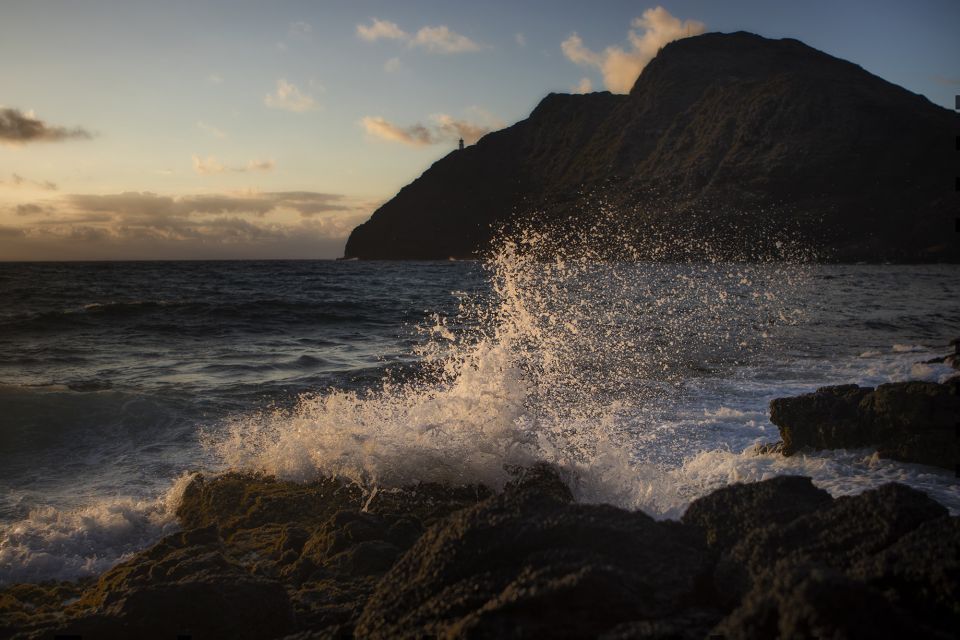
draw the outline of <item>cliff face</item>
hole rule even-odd
[[[799,231],[829,259],[856,260],[960,261],[960,242],[953,226],[959,201],[951,186],[959,167],[952,137],[960,130],[959,116],[859,68],[793,40],[771,40],[747,33],[709,34],[669,43],[643,71],[630,94],[548,95],[527,119],[440,160],[353,231],[345,250],[348,258],[424,259],[473,256],[491,237],[491,225],[524,218],[533,210],[577,221],[595,216],[599,197],[633,223],[639,238],[652,226],[674,228],[680,241],[736,224],[749,229],[751,219],[768,230],[784,227]]]

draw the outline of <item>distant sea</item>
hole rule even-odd
[[[426,480],[502,482],[504,465],[540,457],[556,462],[581,479],[579,498],[645,509],[658,517],[676,517],[692,498],[725,483],[787,473],[806,474],[835,495],[853,493],[897,479],[929,492],[956,513],[960,508],[960,487],[952,472],[876,459],[871,450],[827,452],[787,459],[749,454],[751,445],[779,439],[766,411],[770,399],[843,383],[870,384],[907,379],[943,380],[954,371],[922,362],[947,352],[947,342],[960,334],[960,268],[953,266],[806,265],[771,267],[739,265],[539,265],[504,256],[496,263],[328,261],[0,263],[0,584],[96,574],[176,528],[176,494],[195,472],[233,467],[301,480],[332,472],[370,487]]]

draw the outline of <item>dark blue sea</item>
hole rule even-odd
[[[801,472],[836,495],[854,493],[895,478],[928,491],[956,512],[960,507],[958,480],[946,471],[878,459],[872,451],[828,452],[788,459],[750,454],[751,445],[778,439],[767,413],[768,400],[838,383],[871,384],[913,378],[941,381],[955,372],[942,365],[926,364],[960,334],[960,269],[954,266],[663,264],[599,265],[529,262],[507,252],[486,264],[452,261],[415,263],[335,261],[0,263],[0,583],[93,575],[175,529],[178,492],[194,473],[236,468],[303,480],[331,472],[370,488],[425,480],[503,482],[505,465],[546,458],[579,477],[578,498],[644,509],[658,517],[675,517],[693,497],[727,483]]]

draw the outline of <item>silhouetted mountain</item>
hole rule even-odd
[[[828,259],[851,260],[960,261],[960,235],[954,227],[960,204],[953,187],[959,153],[953,147],[960,125],[959,116],[860,68],[791,39],[775,40],[743,32],[728,34],[707,34],[670,43],[647,66],[629,94],[547,95],[525,121],[487,135],[475,145],[448,154],[374,213],[370,220],[353,231],[346,245],[347,258],[426,259],[473,256],[490,240],[493,225],[527,219],[531,213],[581,223],[596,215],[601,201],[630,223],[641,238],[652,229],[667,230],[680,238],[719,237],[746,245],[755,241],[749,233],[799,233]]]

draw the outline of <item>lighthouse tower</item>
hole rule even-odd
[[[464,148],[464,141],[462,137],[459,140],[459,150],[463,150]]]

